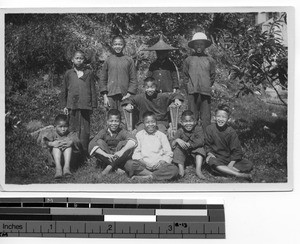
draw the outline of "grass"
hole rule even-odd
[[[121,175],[113,172],[106,176],[101,176],[101,166],[97,165],[95,160],[91,159],[78,167],[73,173],[73,177],[59,181],[54,181],[54,174],[55,168],[47,162],[47,155],[36,143],[34,139],[30,137],[25,128],[26,123],[34,119],[38,119],[42,121],[44,125],[51,124],[56,114],[62,112],[57,105],[59,96],[55,90],[43,89],[39,93],[37,87],[31,91],[21,94],[17,94],[10,96],[6,102],[6,111],[11,110],[13,115],[18,115],[23,124],[17,129],[13,129],[6,125],[6,184],[13,184],[84,183],[110,183],[114,184],[123,183],[158,183],[155,181],[145,181],[131,180],[124,174]],[[214,97],[212,104],[212,111],[214,111],[215,105],[221,101],[225,101],[230,104],[233,109],[231,122],[231,126],[237,130],[246,157],[255,164],[252,173],[254,183],[265,183],[287,182],[287,108],[283,106],[274,105],[266,103],[257,97],[252,95],[248,95],[240,98],[221,97]],[[197,178],[193,162],[186,168],[186,173],[184,177],[173,181],[179,183],[244,183],[244,180],[230,177],[219,177],[212,175],[204,166],[203,173],[206,177],[205,181]],[[101,106],[92,116],[91,121],[91,135],[95,135],[104,125],[104,110]],[[101,97],[98,104],[102,104]],[[171,183],[169,181],[159,183]],[[33,102],[28,103],[29,100]]]

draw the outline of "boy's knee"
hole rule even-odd
[[[218,158],[214,157],[210,157],[207,163],[212,167],[223,165],[225,164],[222,163],[221,162]]]
[[[133,160],[131,159],[129,160],[125,163],[124,168],[129,171],[130,170],[137,167],[138,165],[138,161],[137,160]]]
[[[120,150],[126,145],[127,141],[128,140],[124,141],[126,140],[118,142],[116,149],[116,151],[119,151]]]
[[[107,144],[104,140],[100,139],[98,141],[97,139],[97,144],[103,151],[107,146]]]
[[[168,164],[167,167],[168,172],[170,172],[171,178],[175,177],[179,174],[179,170],[177,166],[173,164]]]
[[[176,166],[172,164],[171,173],[172,171],[172,178],[177,177],[179,173],[179,170],[177,166],[176,168]]]
[[[93,141],[89,143],[88,148],[88,152],[91,153],[94,148],[97,147],[98,147],[104,151],[108,153],[109,153],[109,149],[107,144],[104,140],[100,139],[95,142],[93,142]]]
[[[197,156],[199,155],[200,156],[204,158],[206,157],[206,152],[204,148],[203,147],[199,147],[201,148],[198,148],[192,151],[192,155],[193,154]]]
[[[253,163],[250,161],[246,159],[242,159],[242,160],[238,162],[233,166],[235,167],[242,172],[250,172],[253,168]]]

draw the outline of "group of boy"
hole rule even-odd
[[[177,106],[181,106],[184,98],[178,91],[179,86],[178,81],[177,68],[169,58],[168,51],[175,49],[161,40],[148,50],[156,50],[157,60],[150,65],[147,77],[144,81],[144,93],[136,94],[137,88],[136,70],[133,59],[123,54],[125,40],[119,36],[112,40],[113,53],[105,62],[102,68],[100,80],[100,91],[104,99],[104,106],[108,108],[106,126],[90,142],[90,115],[96,107],[95,75],[84,63],[84,53],[76,50],[72,59],[73,68],[66,72],[63,84],[63,102],[65,115],[58,115],[55,120],[55,127],[43,140],[45,147],[49,147],[54,159],[56,167],[55,179],[71,175],[70,164],[72,153],[82,145],[82,153],[88,157],[94,157],[106,166],[100,174],[105,175],[112,171],[119,169],[124,170],[129,177],[162,180],[169,180],[184,175],[186,162],[193,160],[196,166],[196,174],[199,178],[204,179],[201,168],[205,160],[212,170],[225,175],[230,175],[251,180],[251,176],[248,172],[252,170],[252,163],[242,158],[241,146],[236,133],[228,124],[230,110],[228,106],[219,106],[216,112],[216,123],[211,125],[210,96],[215,74],[215,64],[213,59],[204,53],[205,49],[211,44],[204,33],[196,33],[188,44],[195,52],[183,62],[183,71],[187,88],[189,109],[182,113],[180,127],[173,138],[168,138],[166,134],[169,124],[168,107],[172,102]],[[122,127],[122,112],[123,108],[129,112],[135,110],[139,111],[139,120],[136,126],[137,133],[134,135]],[[62,155],[65,162],[62,170],[61,161]],[[73,134],[73,130],[78,134],[78,140]],[[198,124],[199,117],[203,123]]]

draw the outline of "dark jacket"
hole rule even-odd
[[[61,104],[62,102],[62,107],[66,107],[73,110],[78,109],[82,109],[91,110],[97,107],[97,101],[95,83],[97,78],[92,70],[88,68],[86,68],[82,77],[78,78],[76,71],[73,69],[66,71],[63,82],[62,95]]]
[[[157,121],[164,121],[169,123],[170,121],[168,110],[169,105],[176,99],[178,98],[179,100],[183,101],[184,99],[182,95],[178,93],[156,93],[154,97],[149,98],[144,92],[140,94],[133,96],[131,96],[122,102],[122,106],[127,104],[131,104],[138,110],[139,114],[139,122],[142,122],[142,115],[147,111],[152,111],[156,116]]]
[[[182,127],[178,129],[174,136],[174,140],[178,138],[190,144],[191,149],[193,150],[204,146],[204,133],[202,127],[203,126],[196,125],[192,131],[187,131],[182,128]]]
[[[227,125],[223,128],[219,129],[215,123],[206,127],[205,140],[205,148],[207,153],[211,152],[215,156],[224,160],[228,162],[233,161],[238,161],[242,159],[243,154],[241,146],[237,134],[233,128]]]
[[[123,96],[127,94],[127,93],[136,94],[138,85],[137,80],[136,69],[132,58],[124,55],[121,56],[111,55],[106,60],[103,65],[102,70],[100,76],[100,92],[103,94],[107,93],[108,96],[112,96],[120,94]]]
[[[214,59],[204,54],[202,55],[195,55],[187,57],[184,61],[183,64],[184,81],[187,85],[187,90],[188,94],[200,93],[204,95],[211,95],[211,88],[214,82],[215,76],[215,63]]]
[[[157,88],[159,91],[166,92],[172,92],[174,88],[175,89],[178,89],[179,87],[177,71],[175,66],[173,62],[168,58],[161,61],[160,60],[156,60],[150,65],[149,70],[147,74],[147,77],[152,77],[156,80],[157,84]]]

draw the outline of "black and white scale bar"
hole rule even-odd
[[[64,233],[66,234],[48,233],[1,233],[0,231],[0,237],[38,237],[43,238],[41,237],[56,238],[107,238],[112,239],[110,238],[123,239],[225,239],[225,234],[123,234],[125,233],[119,234],[84,234],[76,233],[72,234]]]
[[[43,234],[47,233],[58,234],[183,234],[187,235],[210,234],[218,234],[225,235],[225,222],[220,222],[211,223],[207,222],[196,222],[192,223],[186,222],[117,222],[96,222],[80,221],[76,222],[70,221],[14,221],[16,222],[8,221],[0,221],[0,233],[25,234]]]
[[[78,207],[83,208],[142,208],[161,209],[223,209],[223,204],[208,203],[204,200],[198,200],[164,199],[116,199],[86,198],[0,198],[0,207],[57,207],[74,208]]]

